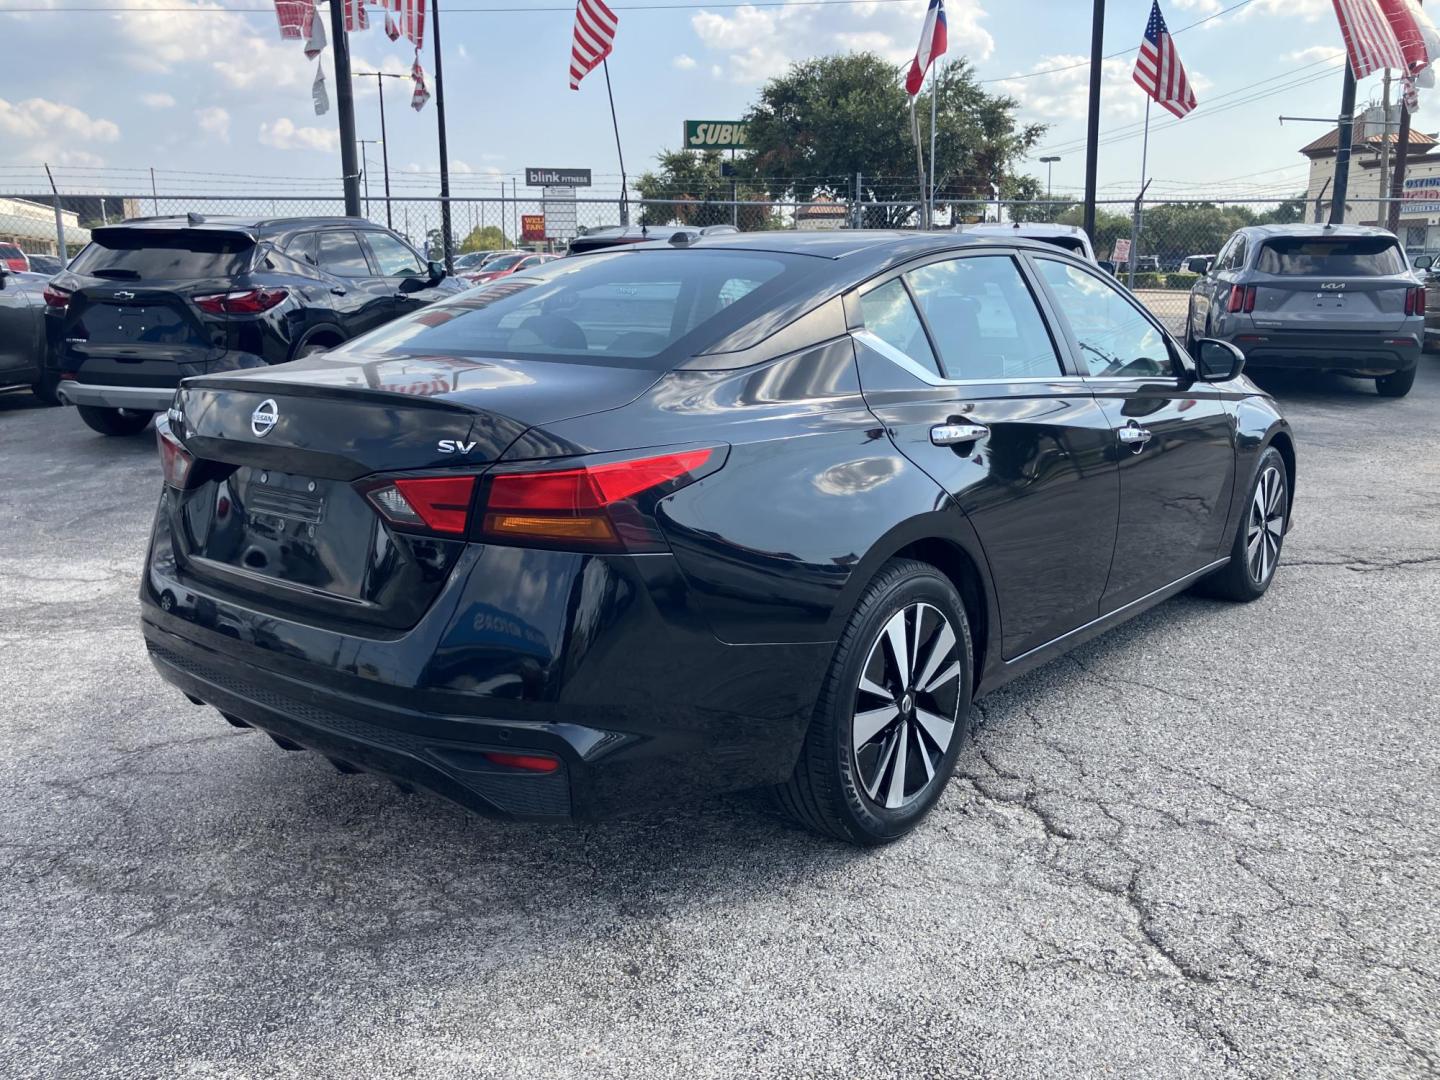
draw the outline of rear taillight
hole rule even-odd
[[[1426,289],[1422,286],[1407,289],[1404,309],[1406,316],[1418,315],[1423,316],[1426,311]]]
[[[658,500],[718,469],[725,461],[724,449],[712,447],[631,459],[606,461],[575,467],[540,469],[516,467],[513,471],[496,471],[487,475],[483,517],[477,531],[479,538],[507,544],[633,552],[664,551],[668,547],[653,514]]]
[[[1226,309],[1228,313],[1250,313],[1254,310],[1256,299],[1256,290],[1254,286],[1233,285],[1230,292]]]
[[[387,520],[396,525],[452,536],[464,535],[467,531],[470,506],[476,479],[473,475],[403,478],[386,481],[367,490],[365,495]]]
[[[285,288],[258,288],[254,289],[196,296],[191,299],[202,310],[211,314],[254,314],[266,311],[276,306],[289,295]]]
[[[72,296],[72,291],[58,287],[53,284],[47,284],[43,291],[43,299],[48,308],[59,311],[63,311],[67,309]]]
[[[1244,313],[1252,313],[1256,305],[1256,298],[1257,290],[1255,286],[1248,286],[1245,291],[1243,306]]]
[[[194,458],[166,426],[157,424],[156,428],[158,448],[161,460],[163,477],[165,484],[178,490],[184,490],[187,486],[194,463]]]

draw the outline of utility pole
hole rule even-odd
[[[1390,108],[1391,74],[1389,69],[1385,69],[1383,77],[1382,107],[1384,119],[1382,128],[1381,153],[1376,208],[1376,225],[1383,225],[1387,219],[1385,199],[1388,193],[1389,183],[1390,149],[1390,127],[1389,114]]]
[[[1392,232],[1398,233],[1400,212],[1400,202],[1403,196],[1403,189],[1408,159],[1408,151],[1411,122],[1409,110],[1402,102],[1397,141],[1396,159],[1391,181],[1387,228]]]
[[[377,81],[377,97],[379,104],[380,130],[380,144],[382,148],[382,164],[384,175],[386,206],[386,226],[393,229],[390,181],[388,166],[388,151],[385,114],[383,99],[383,82],[384,78],[401,79],[409,79],[408,75],[390,74],[376,71],[354,73],[354,77],[359,78],[375,77]]]
[[[1348,190],[1348,175],[1352,149],[1353,127],[1353,116],[1355,104],[1356,81],[1348,59],[1344,66],[1344,74],[1339,122],[1339,137],[1335,169],[1334,193],[1329,218],[1329,224],[1343,224]]]
[[[1092,27],[1088,111],[1083,222],[1084,232],[1093,239],[1095,230],[1100,104],[1103,58],[1104,0],[1092,0]]]
[[[442,55],[440,29],[439,0],[431,0],[432,24],[432,35],[435,69],[435,96],[438,130],[443,257],[447,271],[453,273],[453,248],[449,181],[443,82]]]
[[[336,86],[337,109],[345,210],[346,216],[359,217],[361,209],[360,200],[359,170],[356,155],[356,132],[350,67],[348,35],[345,30],[342,0],[329,0],[331,23],[331,38]]]

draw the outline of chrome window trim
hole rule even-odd
[[[1062,373],[1053,376],[1037,376],[994,379],[951,379],[940,377],[867,329],[859,328],[850,331],[850,336],[929,385],[951,387],[1023,384],[1064,384],[1083,388],[1086,378]]]

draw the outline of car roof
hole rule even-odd
[[[665,250],[729,250],[797,254],[830,260],[897,261],[928,253],[979,247],[1013,247],[1051,254],[1068,254],[1063,250],[1041,241],[1001,233],[970,236],[965,233],[892,230],[826,230],[804,231],[777,230],[762,232],[737,233],[692,238],[687,244],[676,244],[665,241],[651,241],[625,246],[626,251]]]
[[[1395,234],[1386,229],[1377,226],[1361,225],[1333,225],[1306,223],[1272,224],[1243,226],[1239,231],[1263,238],[1270,237],[1316,237],[1337,236],[1364,237],[1377,236],[1395,239]]]
[[[1083,229],[1077,226],[1067,224],[1036,222],[982,222],[959,228],[961,233],[981,233],[988,236],[1003,235],[1011,235],[1024,237],[1035,236],[1085,236]]]
[[[150,229],[193,229],[210,231],[243,232],[257,237],[275,235],[303,228],[348,226],[380,230],[384,227],[364,217],[330,216],[265,217],[189,214],[185,215],[165,215],[136,218],[100,227],[106,229],[145,228]]]

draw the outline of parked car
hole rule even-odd
[[[1158,256],[1150,255],[1141,255],[1136,257],[1135,262],[1135,269],[1136,273],[1156,273],[1161,272],[1161,266]],[[1128,265],[1124,268],[1128,271]]]
[[[559,258],[553,255],[538,253],[517,252],[513,254],[503,254],[487,262],[477,271],[463,275],[466,280],[473,284],[483,284],[505,277],[523,270],[528,270]]]
[[[1206,276],[1191,287],[1186,338],[1213,337],[1229,341],[1244,350],[1249,367],[1336,372],[1360,378],[1373,378],[1381,396],[1404,397],[1412,387],[1424,336],[1426,294],[1394,234],[1376,227],[1298,224],[1249,226],[1233,233]]]
[[[1205,274],[1217,257],[1213,254],[1186,255],[1177,266],[1177,271],[1183,273]]]
[[[570,241],[566,254],[572,255],[654,241],[664,241],[677,244],[691,242],[707,236],[722,236],[738,233],[738,229],[734,225],[690,226],[662,226],[641,225],[609,227],[593,230]]]
[[[455,273],[459,275],[466,271],[474,271],[495,257],[508,253],[504,248],[469,252],[456,257],[453,264]]]
[[[955,231],[968,233],[977,236],[1014,237],[1042,241],[1072,252],[1093,263],[1097,262],[1089,236],[1080,227],[1056,223],[1022,222],[1000,223],[986,222],[965,226],[957,226]]]
[[[971,700],[1194,584],[1242,602],[1262,596],[1276,574],[1296,472],[1289,428],[1273,401],[1240,375],[1243,356],[1226,342],[1197,342],[1193,360],[1146,310],[1088,262],[1049,245],[962,234],[840,231],[730,235],[562,260],[403,318],[315,359],[186,380],[159,428],[165,483],[142,583],[142,627],[151,659],[166,681],[289,749],[313,748],[347,771],[372,770],[499,817],[586,820],[750,786],[773,785],[796,820],[824,834],[867,845],[904,835],[938,799],[972,733]]]
[[[45,340],[44,321],[46,277],[41,274],[15,271],[0,263],[0,386],[29,385],[37,396],[49,404],[58,404],[53,378],[44,370]]]
[[[26,258],[31,272],[48,276],[52,276],[64,269],[64,265],[58,256],[46,254],[26,253]]]
[[[84,423],[106,435],[136,434],[147,426],[153,413],[166,409],[181,378],[273,364],[329,348],[465,287],[436,263],[427,263],[399,236],[364,219],[326,217],[259,219],[190,217],[144,218],[92,230],[92,241],[46,289],[48,337],[61,400],[76,405]]]
[[[0,241],[0,265],[9,270],[19,272],[29,272],[29,264],[27,256],[19,247],[12,243]]]
[[[1440,346],[1440,271],[1435,264],[1435,257],[1429,254],[1424,254],[1412,258],[1412,266],[1420,273],[1425,289],[1426,299],[1424,311],[1424,338],[1422,344],[1422,352],[1433,351]]]

